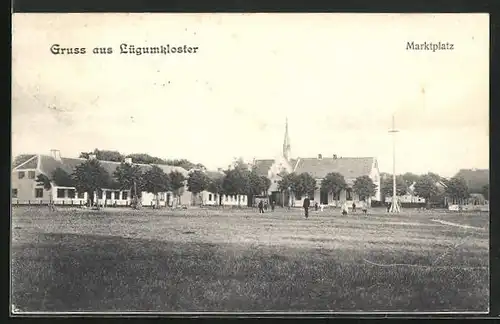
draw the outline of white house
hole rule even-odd
[[[12,168],[11,181],[11,203],[20,205],[31,204],[47,204],[52,197],[54,204],[63,205],[78,205],[87,203],[87,193],[77,192],[74,187],[69,187],[59,186],[52,181],[52,189],[48,191],[44,189],[42,185],[37,184],[36,179],[39,174],[45,174],[50,180],[54,171],[59,168],[71,175],[77,166],[85,161],[85,159],[61,157],[60,152],[54,149],[50,155],[37,154],[25,162]],[[126,206],[131,204],[131,195],[130,190],[119,190],[115,188],[104,188],[100,196],[94,193],[94,201],[101,205],[112,206]],[[176,203],[172,192],[160,193],[160,205],[165,206],[174,206]],[[102,167],[112,176],[120,162],[100,161]],[[157,165],[165,172],[178,171],[187,177],[188,172],[184,168],[166,165]],[[190,205],[190,194],[185,187],[178,199],[180,204],[185,205]],[[146,192],[141,193],[142,204],[145,206],[151,205],[154,201],[154,195]],[[141,169],[144,172],[151,168],[151,165],[141,164],[137,164]],[[131,159],[127,159],[123,162],[132,163]],[[95,158],[92,154],[89,158]]]

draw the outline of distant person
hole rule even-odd
[[[273,201],[275,200],[271,201],[271,211],[274,211],[275,207],[275,201]]]
[[[356,211],[356,205],[354,201],[353,200],[352,208],[352,212],[355,213]]]
[[[363,202],[362,207],[362,212],[365,214],[367,214],[368,204],[365,202]]]
[[[264,213],[264,205],[262,200],[260,200],[258,204],[259,213]]]
[[[310,205],[310,200],[308,196],[306,196],[303,202],[303,206],[305,214],[305,217],[307,220],[308,216],[308,212]]]
[[[391,207],[391,203],[388,203],[387,206],[387,212],[389,212]]]
[[[317,202],[316,201],[314,205],[315,211],[318,211],[318,207],[319,207]]]
[[[266,210],[267,212],[268,208],[268,203],[266,200],[264,203],[264,210]]]
[[[348,210],[347,201],[345,201],[342,205],[342,215],[346,215],[348,214]]]

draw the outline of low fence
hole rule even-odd
[[[46,206],[50,204],[50,200],[26,200],[12,199],[11,203],[13,207],[14,206]],[[80,199],[58,199],[53,201],[53,204],[59,206],[82,206],[87,205],[87,201]],[[108,200],[104,202],[99,202],[99,206],[112,207],[128,207],[131,203],[128,201],[110,201]]]

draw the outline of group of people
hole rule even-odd
[[[311,202],[308,196],[306,196],[303,202],[303,203],[304,212],[306,220],[309,216],[309,210],[311,203]],[[346,201],[342,204],[341,211],[342,215],[347,215],[349,211],[348,205]],[[355,213],[357,207],[355,202],[353,202],[352,205],[352,212]],[[362,212],[366,214],[367,213],[367,209],[366,205],[362,205]],[[315,211],[319,210],[318,209],[318,204],[316,201],[314,205]]]
[[[261,199],[258,204],[259,213],[263,213],[268,210],[268,205],[269,205],[267,200],[265,201],[262,199]],[[272,200],[270,204],[271,206],[271,211],[274,211],[275,207],[275,202],[273,201]]]
[[[268,210],[269,204],[272,212],[275,208],[275,201],[271,200],[270,203],[266,200],[262,199],[257,203],[259,213],[264,213]],[[309,209],[311,206],[311,200],[307,195],[303,201],[304,215],[306,219],[309,217]],[[349,212],[349,210],[347,202],[344,202],[341,207],[341,211],[342,215],[347,215]],[[316,212],[320,207],[323,211],[323,205],[320,206],[316,201],[313,206]],[[355,202],[353,202],[351,207],[352,212],[356,214],[357,206]],[[361,208],[363,213],[367,213],[367,209],[366,205],[362,205]]]

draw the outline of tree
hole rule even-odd
[[[118,186],[120,190],[130,190],[132,197],[132,203],[135,209],[140,207],[140,203],[138,191],[141,192],[143,185],[143,174],[139,166],[137,165],[125,163],[121,163],[115,170],[113,174],[114,179],[116,179]]]
[[[281,172],[280,175],[281,179],[278,182],[278,187],[279,191],[283,194],[283,208],[284,206],[284,194],[287,193],[288,195],[293,197],[292,193],[295,185],[298,182],[297,179],[298,176],[294,173]]]
[[[73,172],[72,177],[75,182],[75,187],[78,192],[86,192],[91,205],[95,204],[94,203],[94,193],[97,193],[99,196],[102,192],[102,189],[107,187],[112,181],[111,177],[105,169],[101,166],[100,162],[96,159],[92,159],[84,162],[77,166]]]
[[[264,193],[268,194],[267,193],[271,185],[271,180],[265,176],[260,176],[260,192],[264,194]]]
[[[12,163],[12,168],[14,168],[18,166],[27,161],[35,156],[35,154],[23,154],[16,156],[16,157]]]
[[[179,204],[180,202],[180,197],[182,194],[185,184],[186,179],[183,174],[178,171],[172,171],[168,174],[170,183],[170,187],[174,195],[174,198],[177,198],[178,202]]]
[[[203,172],[198,170],[195,170],[189,174],[189,176],[187,180],[187,186],[189,191],[195,196],[199,195],[202,192],[208,189],[208,188],[210,181],[209,177]],[[203,203],[202,199],[201,201],[201,205]]]
[[[453,202],[462,205],[465,199],[469,198],[469,190],[466,182],[463,178],[459,177],[454,177],[446,182],[445,192],[448,197],[452,198]]]
[[[392,197],[393,195],[393,180],[392,176],[383,179],[381,186],[381,192],[383,200],[384,202],[386,197]],[[402,176],[398,175],[397,177],[396,175],[396,194],[397,196],[401,196],[406,195],[408,191],[408,187],[407,183]]]
[[[210,180],[208,185],[207,190],[211,192],[212,193],[217,194],[219,197],[219,205],[221,205],[222,201],[222,194],[224,194],[223,185],[224,178],[221,176],[222,177],[215,178]]]
[[[322,181],[321,184],[321,190],[328,193],[332,193],[334,197],[339,197],[341,191],[347,189],[347,184],[343,175],[339,173],[335,172],[331,172],[333,173],[328,173]]]
[[[357,178],[356,178],[353,185],[353,189],[358,195],[360,200],[365,201],[366,201],[366,199],[371,197],[375,195],[377,187],[369,176],[361,176]]]
[[[482,193],[485,199],[488,200],[489,200],[489,184],[487,184],[482,187]]]
[[[442,179],[442,177],[435,173],[429,172],[428,172],[427,176],[434,180],[435,183],[441,181]]]
[[[42,186],[43,186],[44,190],[48,191],[49,193],[49,205],[53,210],[53,197],[52,184],[50,179],[44,174],[38,174],[36,181],[37,185]]]
[[[250,196],[261,195],[266,195],[268,191],[271,184],[271,182],[266,176],[262,176],[258,175],[256,167],[253,167],[250,173],[249,174],[249,190],[247,194],[252,195]]]
[[[424,198],[426,202],[427,208],[430,208],[430,201],[431,197],[436,196],[438,193],[438,188],[437,188],[435,179],[431,176],[427,175],[425,175],[420,177],[420,178],[416,183],[414,189],[415,194],[420,197]]]
[[[105,150],[100,150],[96,148],[93,152],[81,152],[80,157],[81,158],[88,159],[90,154],[94,154],[98,160],[106,161],[119,162],[123,161],[124,157],[122,154],[117,151]]]
[[[317,189],[316,182],[315,178],[313,177],[308,173],[304,172],[299,175],[296,180],[297,183],[291,185],[294,191],[297,195],[301,197],[307,194],[312,197],[314,197],[314,191]]]
[[[234,167],[225,171],[225,176],[222,184],[224,192],[231,195],[238,195],[238,206],[240,206],[240,196],[251,193],[250,172],[247,167],[244,163],[235,163]]]
[[[404,174],[403,173],[402,177],[408,187],[409,187],[413,184],[417,182],[420,177],[419,175],[409,172],[408,172]],[[392,178],[391,179],[392,181]]]
[[[152,166],[149,170],[145,172],[143,178],[142,187],[145,191],[154,195],[155,199],[155,205],[158,209],[159,205],[159,192],[165,192],[170,190],[170,180],[168,176],[160,167],[156,166]]]
[[[75,182],[71,176],[71,175],[59,167],[52,172],[52,180],[57,186],[68,187],[73,187],[75,186]]]

